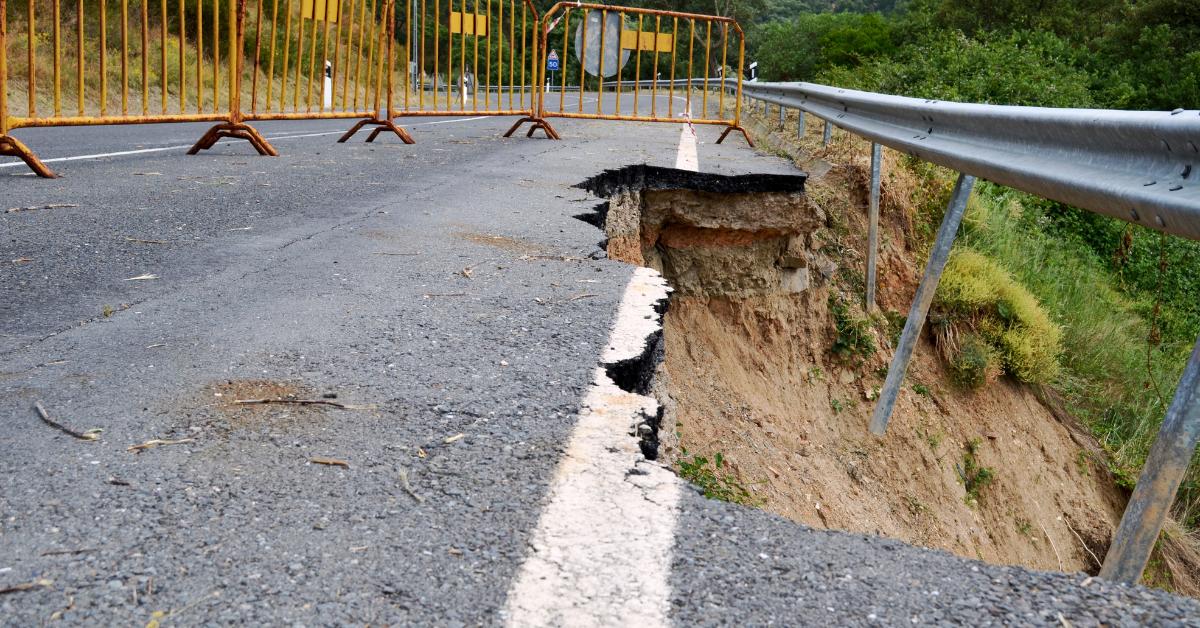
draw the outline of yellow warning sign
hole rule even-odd
[[[673,50],[674,40],[673,35],[665,33],[643,32],[624,30],[621,34],[621,48],[628,50],[636,50],[640,52],[652,52],[669,53]]]
[[[337,23],[339,14],[340,4],[340,0],[302,0],[302,19],[314,19],[315,14],[319,20],[333,23]]]
[[[471,13],[451,12],[450,19],[450,32],[453,34],[459,34],[474,35],[478,37],[487,37],[488,33],[488,25],[486,15],[476,15]],[[463,30],[464,22],[466,29],[464,34]]]

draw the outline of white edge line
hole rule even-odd
[[[55,163],[143,154],[181,150],[191,148],[191,144],[183,145],[95,154],[43,159],[42,163]],[[265,137],[269,140],[282,140],[337,135],[344,133],[344,131],[331,131],[315,133],[283,135]],[[409,127],[429,126],[459,122],[466,122],[484,119],[492,116],[479,116],[470,118],[459,118],[405,125]],[[11,168],[25,165],[23,161],[19,160],[0,164],[0,168]],[[232,142],[234,140],[225,140],[220,143]]]
[[[632,626],[650,628],[670,625],[670,577],[682,482],[672,471],[643,457],[637,441],[635,426],[658,409],[655,399],[619,389],[603,368],[596,368],[565,451],[558,464],[526,556],[508,592],[502,618],[509,627],[552,626]],[[637,268],[625,291],[601,362],[605,364],[641,355],[649,336],[662,328],[653,306],[667,295],[669,288],[659,273],[647,268]]]

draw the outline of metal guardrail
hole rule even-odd
[[[805,83],[745,83],[742,87],[746,98],[779,106],[782,125],[785,108],[800,111],[799,132],[803,136],[805,112],[824,119],[824,143],[829,144],[833,125],[873,141],[869,234],[878,233],[880,144],[954,170],[960,174],[872,418],[871,432],[883,435],[960,223],[976,177],[1174,235],[1200,241],[1200,111],[1179,109],[1169,112],[1152,112],[1024,107],[957,103],[879,94]],[[1139,580],[1200,439],[1200,343],[1198,339],[1099,574],[1110,580],[1132,583]],[[868,242],[868,309],[873,308],[877,237]]]

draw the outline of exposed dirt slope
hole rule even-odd
[[[756,201],[739,193],[722,198],[710,192],[626,189],[612,194],[605,221],[610,256],[659,269],[677,289],[665,317],[664,354],[656,389],[666,408],[659,434],[665,459],[723,453],[727,468],[769,510],[812,526],[879,534],[992,562],[1068,571],[1096,572],[1126,499],[1102,465],[1102,450],[1063,413],[1050,411],[1028,387],[1003,379],[977,393],[951,388],[932,344],[921,343],[886,438],[876,439],[866,431],[871,409],[891,355],[889,319],[881,314],[862,326],[879,350],[865,356],[840,356],[831,351],[838,334],[831,303],[843,303],[851,317],[861,317],[861,252],[865,235],[864,169],[860,166],[832,166],[802,194],[771,193]],[[912,223],[907,207],[912,181],[886,179],[879,293],[882,311],[907,312],[925,256],[910,248]]]

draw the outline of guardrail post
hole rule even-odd
[[[1200,339],[1198,339],[1166,415],[1103,563],[1099,576],[1109,580],[1132,584],[1140,579],[1200,439]]]
[[[869,198],[868,248],[865,307],[868,314],[876,309],[876,287],[880,207],[881,163],[881,144],[873,143],[872,148],[871,174]]]
[[[870,432],[881,437],[885,432],[914,349],[947,261],[975,181],[973,176],[960,174],[949,202],[945,216],[937,234],[924,275],[914,299],[897,348],[888,370],[886,379],[870,423]]]
[[[786,115],[784,106],[781,103],[779,106],[779,125],[780,129],[784,128],[785,122],[785,117]]]
[[[805,116],[806,112],[802,109],[798,109],[798,116],[797,139],[803,139],[805,135],[806,130],[805,125]]]
[[[828,147],[831,142],[832,134],[832,125],[827,119],[824,123],[823,142],[824,147]]]

